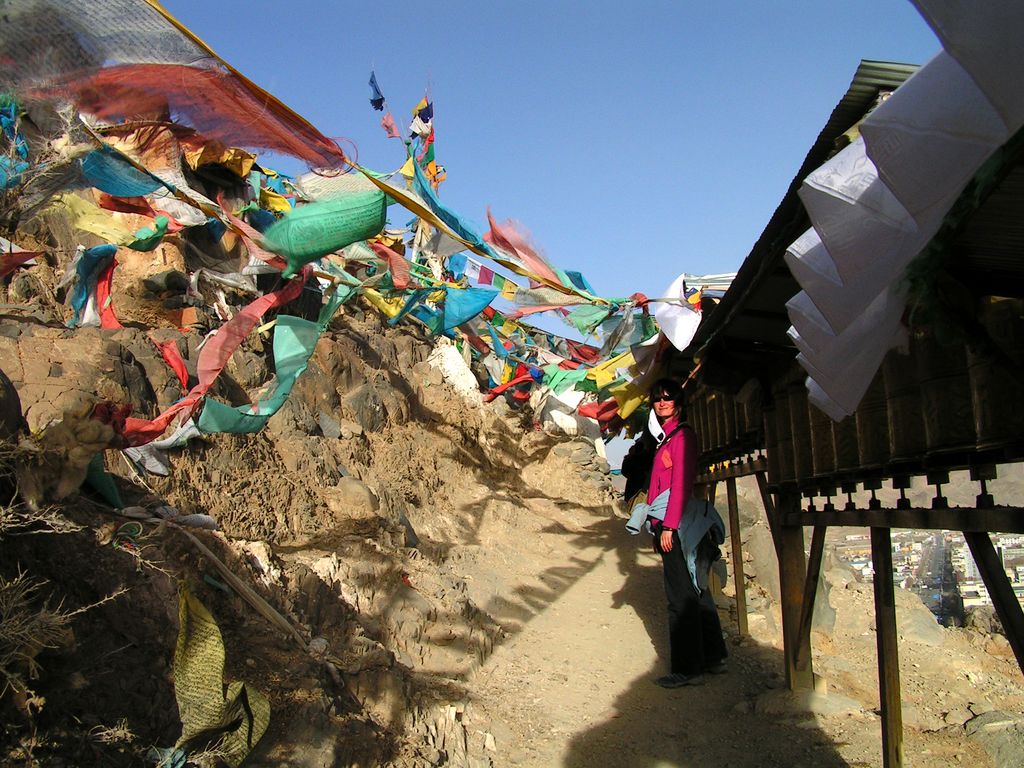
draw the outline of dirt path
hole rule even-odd
[[[492,654],[470,683],[476,703],[495,738],[497,766],[595,768],[599,766],[658,768],[673,766],[873,766],[881,763],[878,716],[838,693],[798,704],[783,687],[781,653],[748,640],[736,645],[734,625],[723,611],[731,653],[729,674],[707,678],[705,686],[665,691],[652,683],[664,671],[667,637],[660,559],[647,548],[649,540],[627,536],[619,519],[590,518],[540,565],[539,578],[569,567],[575,578]],[[909,735],[906,749],[916,765],[947,765],[962,749],[955,739],[936,736],[930,744],[919,744]]]

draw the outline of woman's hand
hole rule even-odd
[[[659,542],[661,551],[665,552],[669,552],[672,550],[673,542],[673,535],[674,531],[669,529],[662,529],[660,536],[660,542]]]

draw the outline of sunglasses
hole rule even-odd
[[[663,402],[665,401],[674,402],[674,398],[670,395],[662,393],[664,394],[657,394],[652,397],[652,402]]]

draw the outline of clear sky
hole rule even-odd
[[[242,0],[163,0],[166,7],[230,63],[308,119],[326,135],[351,139],[362,164],[381,171],[396,169],[405,160],[402,142],[387,138],[369,104],[368,78],[372,68],[403,134],[415,103],[428,91],[435,107],[436,157],[449,173],[439,192],[444,202],[480,224],[489,205],[497,218],[519,220],[554,264],[585,272],[599,295],[624,296],[638,290],[657,297],[679,273],[735,272],[763,229],[862,58],[922,64],[940,49],[937,40],[908,0],[733,2],[632,2],[543,0],[452,2],[333,2]]]

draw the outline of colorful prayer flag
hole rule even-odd
[[[371,94],[370,101],[372,108],[379,111],[383,110],[385,99],[378,85],[374,72],[372,70],[369,81],[371,89]]]
[[[464,253],[461,253],[450,256],[448,262],[448,268],[455,279],[459,279],[466,273],[467,257]]]
[[[393,116],[391,112],[387,112],[381,120],[381,126],[386,132],[388,138],[400,138],[400,132]]]
[[[501,289],[500,297],[509,301],[513,301],[519,288],[517,284],[510,280],[506,279],[504,285]]]

